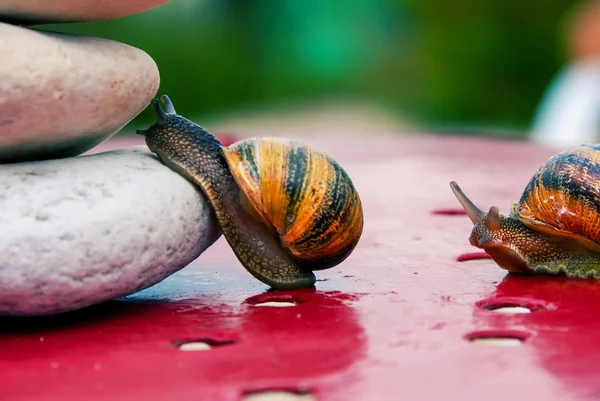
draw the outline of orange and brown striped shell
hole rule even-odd
[[[525,189],[518,204],[513,205],[512,214],[524,224],[530,228],[556,236],[573,238],[589,248],[594,249],[600,249],[600,145],[581,145],[567,150],[552,157],[533,175]]]
[[[349,177],[339,164],[326,155],[297,141],[275,138],[251,138],[223,148],[223,153],[235,180],[264,222],[273,228],[277,233],[281,244],[296,259],[314,269],[326,268],[339,263],[349,255],[356,245],[361,235],[363,227],[363,214],[361,200]]]

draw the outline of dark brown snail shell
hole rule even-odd
[[[276,288],[285,289],[311,286],[316,282],[312,271],[333,267],[347,258],[357,245],[363,230],[363,212],[360,198],[350,178],[340,165],[325,154],[298,141],[274,138],[254,138],[241,141],[225,147],[210,133],[196,124],[176,114],[172,103],[164,94],[162,99],[166,106],[165,114],[156,98],[152,102],[158,120],[151,127],[137,132],[145,136],[148,147],[168,166],[200,187],[213,207],[225,237],[243,266],[258,279]]]
[[[567,150],[552,157],[537,170],[528,183],[518,203],[513,205],[509,216],[501,216],[497,207],[492,207],[487,214],[477,208],[464,194],[455,182],[451,182],[452,189],[474,224],[470,239],[471,244],[485,250],[502,267],[513,272],[556,274],[564,274],[570,277],[589,278],[600,278],[600,145],[585,144]]]

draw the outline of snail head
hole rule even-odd
[[[145,137],[146,144],[151,151],[159,156],[163,161],[170,160],[176,160],[179,158],[191,157],[195,149],[201,149],[209,151],[218,150],[221,146],[220,142],[211,134],[206,130],[193,122],[176,113],[173,103],[167,95],[163,94],[160,98],[166,109],[162,109],[159,100],[155,98],[151,100],[151,107],[153,108],[156,120],[149,128],[136,130],[136,133]]]
[[[524,235],[519,235],[524,228],[520,223],[513,219],[504,217],[500,213],[498,207],[492,206],[487,214],[477,207],[464,193],[454,180],[450,185],[453,192],[465,210],[468,216],[474,225],[471,233],[469,239],[471,245],[484,250],[501,267],[507,270],[523,272],[528,270],[526,261],[521,252],[521,248],[520,239],[527,237]]]

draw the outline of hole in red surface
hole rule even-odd
[[[294,301],[274,300],[276,301],[271,301],[261,302],[254,304],[254,306],[263,307],[288,307],[295,306],[297,305]]]
[[[251,297],[246,300],[247,303],[256,306],[294,306],[308,302],[314,293],[314,289],[309,289],[307,290],[299,290],[286,292],[284,291],[270,291]]]
[[[485,330],[469,333],[465,338],[472,343],[483,345],[501,347],[511,347],[520,345],[530,337],[530,333],[516,330]]]
[[[490,261],[492,260],[490,256],[486,253],[484,252],[473,252],[469,253],[465,253],[460,255],[456,258],[457,261],[462,262],[473,262]]]
[[[218,339],[210,338],[202,337],[204,338],[190,339],[180,339],[174,341],[174,345],[178,347],[182,351],[200,351],[209,350],[216,347],[231,345],[236,343],[236,341],[231,339]]]
[[[555,310],[554,306],[544,301],[532,298],[518,297],[499,297],[497,298],[484,299],[476,303],[476,306],[482,309],[502,313],[527,313],[545,310]]]
[[[466,211],[464,209],[456,208],[442,208],[440,209],[436,209],[432,211],[433,216],[434,215],[447,215],[451,216],[458,215],[466,215]]]
[[[270,389],[272,390],[255,391],[251,392],[247,392],[243,395],[242,400],[245,401],[314,401],[317,399],[309,392],[305,391],[282,389],[284,390]]]

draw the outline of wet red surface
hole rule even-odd
[[[460,207],[447,184],[454,179],[482,209],[496,204],[505,214],[537,167],[555,152],[520,142],[428,136],[413,138],[346,139],[332,138],[310,138],[310,142],[331,154],[347,169],[362,197],[365,213],[365,233],[355,252],[341,266],[317,273],[316,289],[288,292],[271,292],[245,272],[222,238],[189,266],[155,286],[125,298],[64,315],[32,319],[0,318],[0,400],[239,400],[247,393],[275,389],[312,393],[317,400],[493,400],[521,399],[547,401],[600,399],[600,316],[600,282],[552,277],[511,276],[486,259],[461,263],[460,256],[479,252],[468,244],[471,222],[462,214],[433,212]],[[486,345],[473,340],[498,336],[515,339],[520,345],[509,347]],[[182,351],[177,346],[192,341],[204,341],[214,346],[207,351]],[[518,306],[531,310],[525,314],[502,313],[503,308]],[[264,301],[293,303],[287,307],[263,306]],[[120,147],[126,142],[112,142],[101,148]]]

